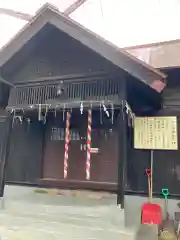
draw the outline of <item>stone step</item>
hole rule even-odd
[[[85,238],[83,239],[99,239],[97,240],[103,239],[103,235],[105,239],[109,239],[108,236],[114,239],[119,239],[116,237],[125,236],[121,239],[129,239],[127,240],[133,239],[133,233],[126,230],[123,230],[119,228],[116,228],[112,226],[100,226],[99,222],[95,225],[85,224],[83,220],[82,221],[80,220],[78,224],[77,221],[72,222],[69,218],[68,221],[61,219],[61,221],[52,221],[52,219],[49,219],[49,216],[43,216],[43,218],[32,215],[31,216],[26,214],[18,215],[8,214],[4,212],[0,214],[0,222],[3,224],[0,226],[7,226],[5,227],[10,229],[8,230],[15,231],[29,231],[32,227],[34,232],[38,232],[55,233],[59,234],[66,229],[67,233],[67,235],[71,233],[69,232],[74,232],[74,234],[79,236],[78,240],[79,239],[82,239],[83,235]],[[91,235],[91,238],[87,238],[87,236],[90,237]],[[75,237],[72,239],[76,239]],[[99,236],[99,238],[96,237]]]
[[[37,193],[34,188],[16,187],[7,186],[6,188],[4,202],[4,210],[0,210],[0,232],[2,227],[8,229],[8,234],[11,229],[14,233],[18,233],[16,239],[25,239],[25,234],[29,237],[28,233],[33,232],[33,240],[40,239],[45,239],[48,234],[52,235],[52,239],[81,240],[83,239],[96,240],[116,239],[133,240],[134,232],[124,228],[124,212],[116,206],[116,196],[112,195],[105,195],[104,193],[92,195],[95,193],[77,191],[73,196],[71,191],[66,191],[59,194],[52,193],[48,194]]]
[[[82,197],[53,196],[46,195],[42,194],[36,194],[25,194],[22,199],[17,197],[11,198],[4,198],[4,205],[5,209],[9,209],[9,210],[18,212],[24,211],[25,208],[29,213],[48,214],[64,215],[62,214],[69,215],[76,218],[77,216],[85,219],[87,218],[100,219],[100,218],[105,220],[121,222],[124,221],[124,215],[122,210],[117,207],[115,202],[111,200],[112,201],[102,200],[88,200]]]
[[[19,203],[20,202],[16,203],[13,203],[8,206],[8,208],[5,204],[5,211],[10,214],[17,215],[22,215],[41,219],[42,218],[48,216],[49,220],[52,221],[69,221],[74,222],[78,224],[79,221],[82,222],[82,220],[84,225],[96,225],[98,224],[102,226],[107,226],[107,227],[112,225],[117,227],[122,226],[124,226],[123,211],[116,209],[116,213],[113,208],[108,211],[104,208],[100,209],[96,209],[94,208],[88,209],[86,206],[86,209],[81,208],[75,209],[72,207],[66,207],[38,206],[34,204],[29,204],[27,205],[23,203],[25,202]]]

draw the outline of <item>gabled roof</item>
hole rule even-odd
[[[110,43],[98,35],[93,33],[82,26],[76,22],[59,12],[57,8],[49,4],[45,4],[37,13],[29,23],[8,43],[1,49],[0,54],[0,68],[33,37],[35,35],[48,23],[53,25],[66,33],[73,38],[77,40],[86,46],[102,56],[120,68],[123,69],[130,74],[156,90],[157,82],[158,80],[161,86],[162,85],[161,89],[165,86],[164,81],[165,75],[158,71],[153,68],[147,64],[139,60],[125,51]]]

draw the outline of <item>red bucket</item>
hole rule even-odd
[[[147,203],[143,204],[142,208],[141,223],[144,224],[155,224],[157,225],[162,223],[162,212],[161,208],[158,204],[150,203]]]

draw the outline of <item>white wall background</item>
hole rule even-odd
[[[70,16],[83,25],[107,39],[111,41],[120,47],[143,44],[154,42],[165,41],[180,38],[180,31],[178,27],[180,20],[180,0],[89,0]],[[16,34],[16,32],[27,22],[7,16],[0,14],[0,48],[12,37]],[[16,10],[25,12],[33,15],[47,0],[5,0],[7,1],[0,0],[0,7],[9,8]],[[74,0],[50,0],[50,2],[57,6],[62,11],[66,9]]]

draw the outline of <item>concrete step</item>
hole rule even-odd
[[[4,213],[1,212],[0,217],[1,226],[6,226],[9,230],[14,231],[29,231],[32,227],[34,232],[41,232],[52,233],[52,234],[56,232],[56,233],[60,234],[65,231],[67,235],[74,232],[75,236],[79,235],[78,239],[82,239],[82,236],[86,237],[83,239],[108,239],[113,236],[113,239],[118,239],[118,235],[123,237],[122,239],[128,239],[128,240],[133,238],[133,233],[129,232],[126,230],[123,231],[122,229],[113,227],[114,226],[102,226],[101,227],[99,223],[93,224],[85,224],[83,220],[79,219],[79,221],[75,220],[76,221],[72,221],[69,219],[61,219],[59,222],[59,219],[56,221],[49,218],[49,216],[43,216],[43,218],[42,219],[39,215],[38,218],[33,215],[16,215]],[[99,238],[96,237],[99,236]],[[104,236],[104,238],[101,237]]]
[[[116,196],[105,193],[96,193],[85,191],[76,191],[76,193],[72,195],[71,191],[64,191],[66,194],[57,195],[36,193],[35,189],[31,188],[15,187],[10,187],[6,187],[4,202],[5,209],[10,212],[19,213],[24,213],[24,209],[26,209],[26,214],[39,214],[43,215],[48,214],[53,218],[53,216],[60,216],[64,218],[78,219],[80,218],[86,221],[92,221],[92,222],[101,220],[103,222],[110,223],[118,226],[123,225],[124,221],[124,214],[122,210],[116,207]],[[101,198],[97,197],[101,195]],[[95,198],[91,196],[96,196]]]
[[[33,188],[13,187],[7,187],[5,193],[4,210],[0,210],[0,230],[5,232],[4,228],[8,229],[8,234],[11,230],[19,234],[16,239],[25,239],[25,233],[29,232],[29,233],[33,232],[33,238],[28,238],[33,240],[40,239],[47,239],[48,234],[53,235],[50,239],[60,239],[73,240],[80,239],[98,240],[115,239],[132,240],[134,237],[134,231],[131,231],[124,228],[124,214],[122,210],[117,208],[116,203],[116,196],[111,195],[100,197],[92,197],[92,193],[87,193],[81,192],[72,196],[71,194],[45,194],[37,193]],[[91,197],[87,197],[87,195],[91,195]]]
[[[80,224],[87,225],[92,225],[94,226],[98,224],[102,226],[116,226],[114,227],[124,226],[124,214],[122,210],[110,206],[108,210],[107,207],[83,207],[61,206],[41,205],[31,204],[27,204],[23,202],[12,202],[10,203],[5,203],[5,209],[4,211],[10,214],[14,215],[32,217],[41,219],[42,218],[48,216],[49,220],[52,221],[69,222],[67,221],[75,222],[77,225],[80,221]]]

